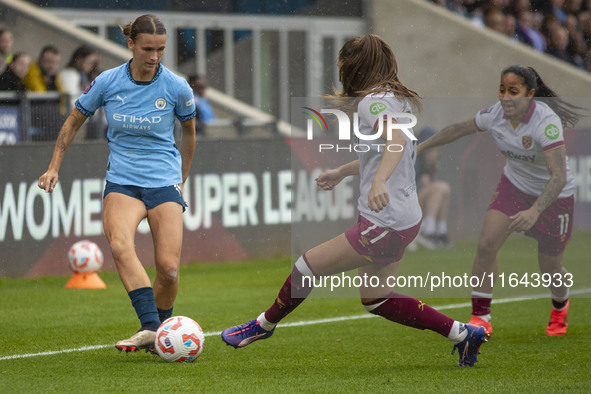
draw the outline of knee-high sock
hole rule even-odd
[[[383,298],[369,304],[363,304],[370,313],[381,316],[397,323],[420,329],[429,329],[448,337],[455,320],[447,316],[427,305],[417,299],[397,293],[391,293],[388,298]]]
[[[170,309],[163,309],[157,308],[158,313],[160,321],[163,322],[169,318],[172,317],[173,310],[172,306]]]
[[[140,321],[142,329],[157,330],[160,324],[158,313],[154,298],[153,290],[150,286],[133,290],[128,293],[133,306]]]
[[[305,256],[301,256],[294,265],[291,273],[288,277],[280,290],[278,295],[273,304],[265,313],[265,319],[271,323],[277,323],[301,304],[313,289],[313,281],[314,275],[312,271],[305,260]]]
[[[476,316],[483,316],[490,315],[492,297],[492,293],[487,293],[472,291],[472,314]]]

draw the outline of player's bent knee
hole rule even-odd
[[[165,267],[159,266],[157,269],[157,277],[158,275],[160,281],[162,282],[171,284],[176,282],[178,280],[179,274],[179,269],[176,267],[167,266]]]
[[[496,256],[497,253],[499,249],[499,247],[495,241],[494,239],[488,238],[484,237],[486,238],[481,238],[478,243],[478,246],[477,251],[478,255],[483,256],[489,257],[492,256]]]
[[[451,194],[451,189],[450,185],[447,182],[441,181],[438,183],[438,187],[441,193],[445,196],[450,196]]]
[[[123,237],[112,236],[107,238],[110,246],[113,257],[116,262],[120,259],[127,253],[135,251],[133,245],[126,241]]]

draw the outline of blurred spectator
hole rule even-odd
[[[0,29],[0,74],[5,70],[7,65],[12,61],[13,54],[12,53],[14,41],[12,31],[5,29]]]
[[[547,53],[564,61],[574,64],[574,62],[572,58],[569,54],[567,50],[569,43],[569,38],[567,29],[562,26],[558,26],[550,30],[549,35],[550,33],[548,46]]]
[[[79,47],[73,52],[69,61],[65,68],[58,73],[62,89],[60,90],[70,96],[70,109],[74,108],[74,103],[86,88],[90,82],[89,76],[95,67],[96,69],[99,59],[99,55],[97,51],[83,45]]]
[[[515,41],[519,41],[519,39],[516,32],[516,20],[515,16],[509,14],[507,15],[506,16],[506,28],[505,33],[507,36]]]
[[[0,76],[0,91],[13,91],[24,92],[26,89],[22,79],[28,72],[31,62],[31,57],[23,52],[19,52],[13,55],[12,60],[8,65],[5,70]]]
[[[217,118],[210,104],[205,96],[205,92],[207,88],[207,81],[205,77],[200,75],[191,75],[188,79],[189,86],[193,89],[197,112],[196,131],[196,135],[202,137],[206,135],[206,126]]]
[[[483,15],[484,25],[489,28],[502,34],[506,34],[506,17],[503,12],[499,8],[491,7],[484,11]]]
[[[583,1],[581,0],[566,0],[566,1],[563,8],[566,14],[569,14],[576,15],[582,11],[583,9]]]
[[[58,76],[57,75],[61,56],[59,50],[55,47],[51,45],[46,45],[41,51],[37,62],[33,63],[24,79],[25,85],[29,91],[39,92],[56,91],[61,91],[61,84]]]
[[[106,116],[103,108],[102,107],[96,111],[95,115],[89,118],[86,123],[87,131],[86,135],[86,139],[106,139],[106,135],[108,126]],[[100,75],[102,71],[100,67],[100,54],[96,57],[94,57],[92,66],[91,70],[88,74],[88,81],[91,82],[99,75]]]
[[[544,52],[546,49],[546,41],[542,33],[535,28],[534,27],[533,13],[528,10],[522,10],[517,14],[516,29],[516,33],[519,40],[525,44],[532,47],[539,52]]]
[[[501,32],[510,37],[532,47],[538,51],[546,53],[576,66],[587,71],[591,71],[591,0],[472,0],[464,1],[440,0],[428,0],[451,11],[469,18],[477,25],[485,27]],[[566,49],[562,48],[566,39]]]
[[[438,149],[431,149],[419,154],[415,163],[417,192],[419,203],[423,212],[423,219],[420,236],[417,240],[418,244],[430,249],[451,247],[451,243],[447,233],[447,221],[451,192],[451,188],[448,182],[438,179],[437,176],[439,170]],[[422,130],[419,134],[417,143],[422,142],[437,133],[435,129],[427,127]]]
[[[100,55],[99,53],[99,57],[96,58],[93,65],[91,70],[88,74],[88,78],[91,83],[102,71],[99,66],[100,66]]]
[[[566,14],[563,9],[565,2],[565,0],[549,0],[550,13],[555,16],[559,21],[561,23],[565,23],[566,21]]]
[[[456,0],[448,0],[446,1],[445,2],[445,7],[449,10],[457,14],[459,14],[465,17],[468,17],[468,12],[464,3],[468,3],[468,1]]]
[[[58,73],[61,86],[61,91],[69,96],[70,104],[70,112],[75,106],[75,102],[79,98],[95,75],[91,75],[98,70],[98,65],[100,58],[98,51],[83,45],[74,50],[67,65]],[[101,138],[105,135],[100,131],[102,130],[104,114],[101,110],[91,116],[79,130],[76,136],[76,140]]]
[[[571,14],[567,14],[566,21],[563,25],[566,29],[572,42],[572,40],[580,29],[580,25],[578,19],[575,15]]]

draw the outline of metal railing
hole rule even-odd
[[[50,141],[56,140],[60,130],[71,109],[69,96],[58,92],[36,93],[22,93],[1,91],[0,96],[0,145],[12,145],[26,143]],[[219,118],[203,126],[197,136],[201,138],[212,138],[257,137],[278,135],[278,122],[272,119],[266,121],[245,117],[233,118]],[[97,113],[88,119],[78,132],[74,142],[81,142],[85,140],[106,140],[107,127],[106,120],[102,111],[97,111]],[[181,134],[180,123],[175,124],[175,138],[180,139]]]
[[[163,63],[185,74],[199,73],[207,76],[211,86],[285,121],[290,121],[290,97],[312,97],[331,92],[333,86],[339,86],[336,62],[338,51],[347,39],[366,33],[366,23],[363,19],[349,17],[269,16],[157,12],[168,31],[168,41]],[[51,13],[76,25],[91,30],[101,36],[123,44],[119,26],[123,26],[145,12],[117,10],[109,11],[48,8]]]
[[[37,93],[0,92],[0,145],[8,145],[27,142],[55,140],[62,125],[70,111],[69,96],[57,92]]]

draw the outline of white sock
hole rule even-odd
[[[477,316],[486,322],[490,322],[491,320],[491,315],[489,314],[485,314],[487,315],[479,315]]]
[[[278,323],[272,323],[268,321],[265,317],[265,312],[262,312],[257,319],[259,323],[259,324],[264,330],[269,331],[273,330],[277,324]]]
[[[454,321],[454,322],[451,329],[449,335],[448,333],[448,338],[455,344],[462,342],[466,337],[469,331],[465,328],[465,324],[457,321]]]
[[[552,295],[552,300],[556,301],[557,302],[563,302],[569,299],[569,289],[567,286],[565,289],[561,288],[552,288],[551,286],[550,290]],[[556,291],[563,291],[564,293],[565,294],[561,295],[554,294],[558,292]]]
[[[437,235],[443,235],[447,234],[447,222],[445,221],[438,221],[436,225],[436,231],[435,231]]]
[[[435,233],[436,227],[436,221],[434,217],[427,216],[423,218],[421,232],[426,235],[431,235]]]

